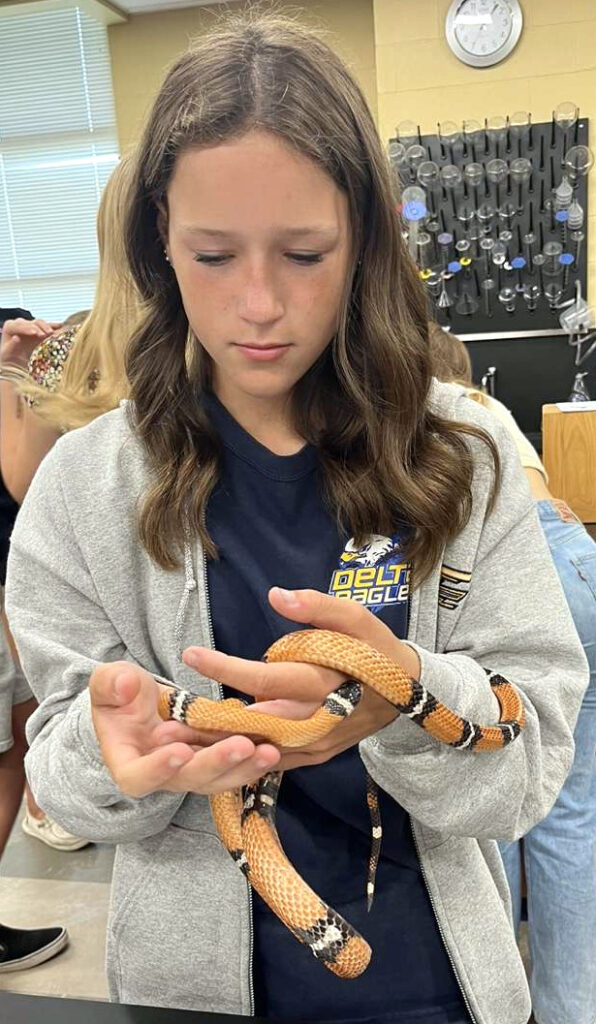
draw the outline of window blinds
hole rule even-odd
[[[57,321],[92,305],[98,261],[95,227],[97,210],[102,190],[118,159],[118,150],[106,27],[75,7],[0,17],[0,306],[27,308],[38,317]]]

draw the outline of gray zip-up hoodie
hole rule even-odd
[[[87,682],[96,664],[125,658],[177,686],[218,699],[218,685],[187,668],[179,658],[185,646],[212,644],[204,558],[199,544],[187,545],[184,569],[168,573],[152,562],[138,540],[135,509],[148,480],[143,450],[130,425],[125,407],[61,438],[40,467],[15,525],[8,568],[7,611],[27,677],[41,705],[29,722],[28,776],[40,806],[72,833],[117,845],[109,922],[107,966],[111,997],[118,1001],[244,1014],[252,1013],[252,928],[250,896],[246,881],[218,840],[205,796],[159,792],[137,800],[122,794],[104,766],[90,716]],[[360,744],[361,757],[373,778],[409,812],[423,872],[438,924],[467,1003],[476,1024],[523,1024],[531,1013],[527,984],[510,922],[508,889],[494,839],[517,839],[549,812],[574,757],[572,732],[588,678],[587,665],[543,537],[516,451],[506,431],[455,385],[435,385],[431,403],[444,416],[478,423],[494,435],[502,455],[503,483],[494,511],[486,514],[492,469],[484,444],[471,440],[476,457],[473,510],[467,526],[445,551],[442,563],[412,596],[408,641],[419,653],[425,687],[461,715],[486,725],[498,721],[498,708],[483,667],[500,672],[516,685],[524,700],[527,724],[520,737],[502,751],[481,754],[443,746],[403,716]]]

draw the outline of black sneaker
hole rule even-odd
[[[36,929],[14,929],[0,924],[0,973],[21,970],[36,966],[53,957],[67,946],[69,939],[67,931],[64,927],[55,927]]]

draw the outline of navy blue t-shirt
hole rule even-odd
[[[285,853],[308,884],[364,936],[374,950],[370,966],[357,980],[338,979],[291,935],[255,892],[253,901],[255,1013],[274,1019],[383,1024],[444,1024],[467,1017],[462,997],[439,932],[422,875],[406,811],[387,794],[380,790],[383,838],[372,911],[366,911],[366,882],[372,830],[365,795],[365,771],[356,745],[322,765],[294,769],[283,775],[275,824]],[[275,614],[266,597],[271,585],[291,589],[312,588],[361,601],[388,624],[398,638],[407,634],[409,569],[399,554],[399,537],[375,537],[359,552],[346,536],[340,536],[336,522],[323,503],[316,449],[308,446],[292,456],[278,456],[260,444],[239,425],[211,393],[203,398],[208,415],[224,446],[222,475],[209,501],[206,525],[219,550],[219,559],[208,563],[208,580],[216,649],[257,661],[274,640],[292,629],[305,628]]]

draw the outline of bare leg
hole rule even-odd
[[[40,809],[35,800],[27,782],[25,782],[25,795],[27,810],[30,816],[38,820],[40,820],[45,817],[45,813]]]
[[[28,811],[34,817],[39,819],[45,816],[36,803],[26,782],[24,767],[24,759],[27,748],[25,733],[26,721],[39,704],[33,699],[14,706],[12,713],[12,728],[14,743],[10,750],[0,755],[0,858],[7,842],[25,790]],[[3,607],[0,628],[3,628],[15,666],[20,667],[18,655]]]
[[[13,707],[13,729],[14,743],[11,749],[0,755],[0,858],[3,853],[13,825],[19,810],[25,785],[24,756],[27,749],[24,730],[25,723],[30,714],[37,708],[37,702],[33,699]]]

